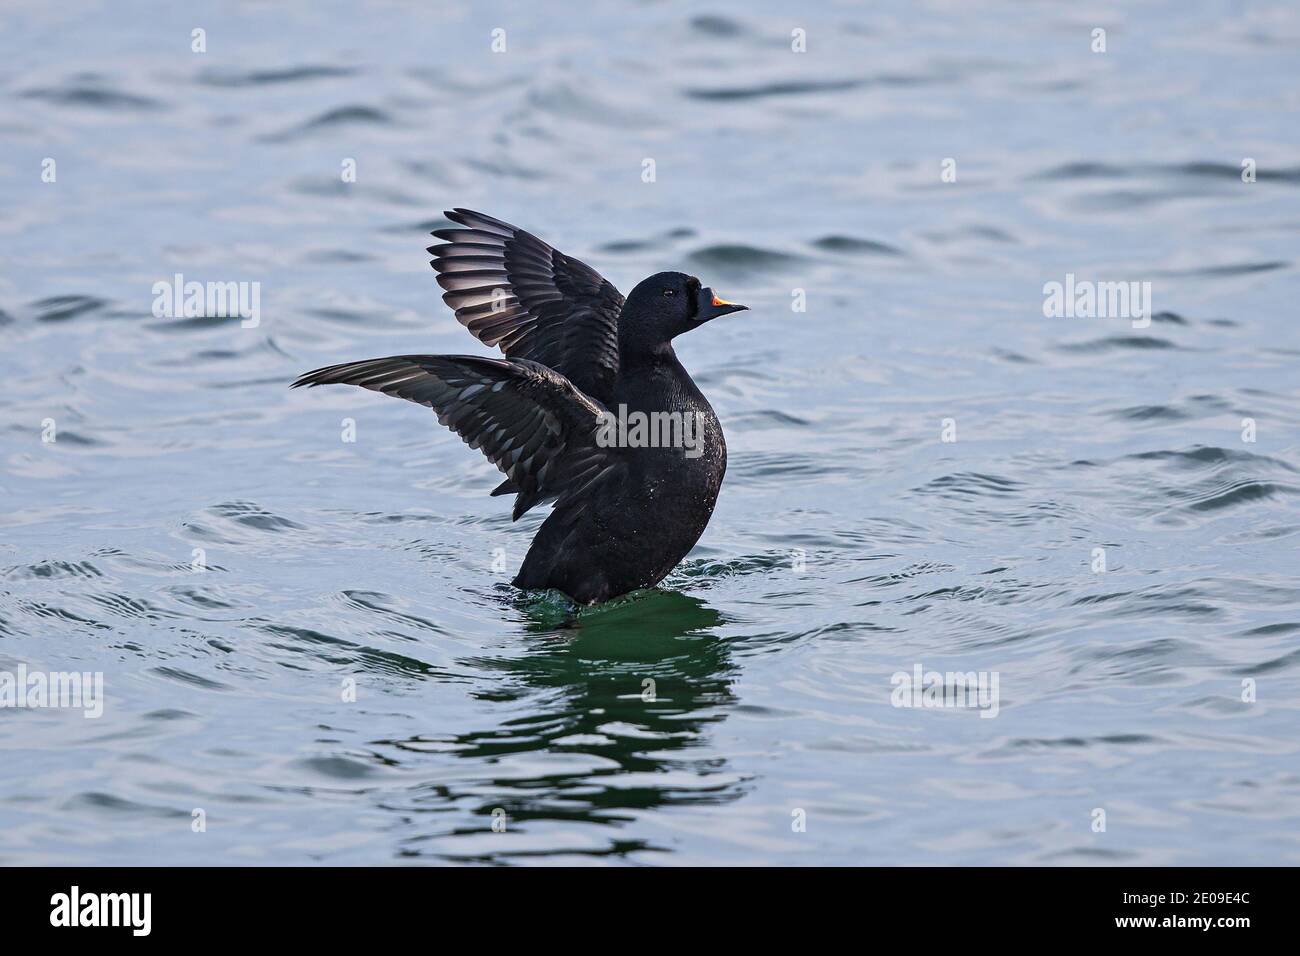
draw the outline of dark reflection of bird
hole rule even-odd
[[[484,344],[499,346],[506,359],[465,356],[405,355],[329,366],[302,375],[293,386],[343,383],[361,386],[428,406],[467,443],[483,451],[507,477],[492,494],[515,493],[514,519],[541,502],[554,501],[554,508],[538,532],[513,583],[523,589],[557,588],[578,602],[590,604],[658,583],[693,547],[710,519],[726,468],[726,447],[718,418],[674,353],[671,339],[717,317],[746,308],[722,300],[693,277],[674,272],[659,273],[640,282],[626,299],[594,270],[514,226],[470,210],[456,209],[445,214],[463,227],[434,232],[445,243],[430,247],[438,280],[459,321]]]
[[[431,727],[430,732],[459,760],[482,767],[478,772],[442,772],[403,809],[432,811],[428,824],[436,829],[449,805],[470,806],[483,823],[478,829],[458,821],[454,834],[432,837],[426,831],[412,837],[404,853],[461,859],[457,837],[491,830],[493,810],[505,811],[512,829],[526,830],[547,823],[625,824],[656,807],[727,803],[744,795],[745,779],[705,744],[711,724],[723,720],[737,701],[731,686],[738,671],[726,640],[715,633],[726,621],[718,611],[692,595],[655,589],[636,599],[568,615],[553,603],[521,598],[517,608],[528,618],[522,652],[459,660],[464,669],[489,677],[476,693],[509,716],[493,727],[444,737]],[[621,827],[583,853],[621,855],[667,849]],[[412,766],[426,758],[427,738],[379,741],[398,750],[393,759]],[[546,759],[561,754],[586,754],[591,760]],[[513,848],[503,842],[500,854],[507,857]],[[481,847],[468,840],[473,856]]]

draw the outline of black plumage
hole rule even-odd
[[[671,339],[714,318],[746,308],[722,301],[690,275],[666,271],[642,281],[626,299],[596,271],[510,224],[464,208],[445,213],[462,228],[435,231],[442,244],[429,247],[444,297],[460,322],[485,345],[497,346],[506,357],[407,355],[334,365],[302,375],[293,385],[352,384],[425,405],[472,447],[480,449],[507,476],[492,494],[515,493],[514,519],[545,500],[556,504],[537,534],[514,584],[525,589],[557,588],[581,603],[593,603],[658,583],[694,545],[709,520],[726,468],[726,447],[718,418],[672,351]],[[654,446],[612,441],[607,419],[620,413],[673,413],[692,422],[696,441]]]

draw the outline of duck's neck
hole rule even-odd
[[[640,370],[679,364],[670,341],[648,345],[634,341],[620,341],[620,367],[625,370]]]

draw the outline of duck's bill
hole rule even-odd
[[[697,317],[699,321],[706,321],[727,314],[747,310],[747,306],[727,301],[717,295],[709,287],[701,288],[699,295]]]

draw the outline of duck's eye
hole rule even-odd
[[[663,289],[663,296],[671,296],[675,295],[675,290],[671,289]]]

